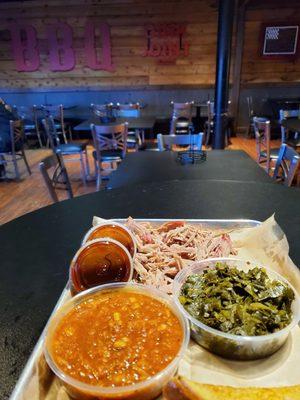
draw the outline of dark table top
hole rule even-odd
[[[299,105],[300,103],[300,98],[269,98],[266,100],[270,102],[277,103],[279,105],[283,105],[287,104],[288,105],[292,104]]]
[[[156,120],[156,116],[147,116],[143,117],[138,117],[116,118],[116,121],[110,124],[104,123],[106,124],[101,123],[99,118],[95,117],[92,117],[76,126],[73,129],[77,131],[85,131],[90,130],[90,126],[91,124],[100,125],[114,125],[123,123],[128,122],[129,126],[128,124],[129,129],[153,129]]]
[[[296,117],[290,117],[292,118],[288,118],[281,121],[281,125],[287,129],[294,132],[300,132],[300,119]]]
[[[122,218],[130,215],[136,218],[243,218],[263,220],[275,212],[276,219],[286,233],[290,244],[290,253],[295,263],[300,265],[300,190],[296,188],[289,188],[271,183],[210,180],[203,181],[183,180],[150,183],[130,186],[123,188],[99,192],[65,201],[46,207],[17,219],[0,227],[1,259],[0,302],[1,306],[0,321],[0,399],[6,399],[11,392],[67,281],[69,264],[85,233],[91,225],[93,214],[107,218]]]
[[[194,179],[199,180],[217,179],[222,180],[251,181],[257,181],[269,183],[273,181],[264,170],[259,166],[243,151],[231,151],[216,150],[207,152],[207,160],[200,164],[191,164],[181,165],[177,160],[177,153],[168,151],[162,152],[143,152],[129,153],[119,167],[111,176],[109,183],[109,188],[115,188],[133,184],[157,181]]]

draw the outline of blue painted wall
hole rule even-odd
[[[90,115],[89,104],[94,103],[117,102],[133,102],[137,101],[148,104],[143,113],[146,114],[160,116],[170,116],[170,102],[173,101],[181,102],[193,100],[203,102],[214,97],[214,89],[190,89],[186,88],[170,89],[158,89],[148,90],[136,89],[131,91],[127,90],[80,90],[76,91],[72,90],[50,91],[5,91],[0,89],[0,97],[4,98],[7,103],[19,105],[46,104],[44,103],[53,104],[76,105],[76,108],[66,112],[66,116],[71,117],[85,118]],[[240,102],[240,109],[238,125],[243,128],[247,125],[248,117],[247,104],[246,100],[247,96],[252,96],[255,110],[257,114],[266,115],[270,115],[272,111],[268,102],[268,98],[277,97],[300,97],[300,86],[285,87],[271,87],[244,89],[241,91]]]

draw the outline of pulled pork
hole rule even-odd
[[[148,222],[137,222],[129,216],[126,225],[135,236],[137,245],[137,252],[134,265],[135,271],[134,279],[138,282],[154,286],[168,293],[172,293],[172,285],[173,279],[180,270],[191,263],[191,262],[211,257],[225,257],[236,253],[234,249],[229,235],[219,230],[215,230],[209,229],[198,224],[191,224],[180,221],[175,221],[167,222],[157,227]]]

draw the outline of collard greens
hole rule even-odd
[[[257,267],[245,272],[222,263],[217,263],[215,269],[207,269],[201,274],[195,274],[188,277],[181,290],[180,301],[188,312],[196,319],[207,325],[220,331],[243,336],[255,336],[269,334],[282,329],[290,323],[292,318],[291,304],[295,296],[292,289],[279,280],[271,280],[265,270]]]

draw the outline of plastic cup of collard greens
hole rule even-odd
[[[300,319],[300,301],[296,291],[286,279],[272,270],[247,261],[230,258],[212,258],[193,263],[178,273],[174,281],[173,290],[173,295],[178,306],[184,315],[189,319],[191,328],[191,335],[196,342],[213,353],[229,359],[242,360],[252,360],[261,358],[271,355],[283,346],[293,328],[298,329],[297,325]]]

